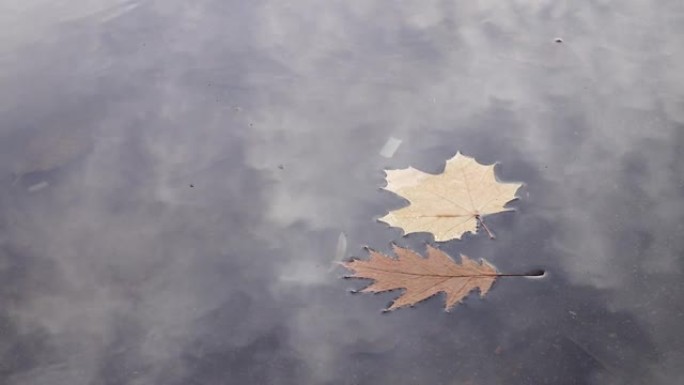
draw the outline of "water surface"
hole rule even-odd
[[[662,1],[656,6],[636,1],[392,2],[310,1],[76,1],[5,1],[0,10],[0,72],[0,381],[11,385],[180,384],[674,384],[684,375],[683,288],[684,155],[684,8],[679,1]],[[391,241],[421,251],[434,240],[426,233],[404,234],[375,220],[406,202],[382,190],[385,169],[411,166],[436,174],[457,151],[497,166],[500,180],[524,182],[513,212],[486,218],[498,239],[479,234],[437,245],[455,257],[458,253],[489,260],[503,272],[548,271],[544,279],[504,278],[482,300],[474,295],[447,314],[441,296],[385,315],[381,311],[397,294],[351,295],[363,282],[340,279],[345,271],[330,268],[341,232],[347,235],[347,256],[366,257],[363,245],[389,254]],[[390,137],[403,141],[391,158],[380,155]]]

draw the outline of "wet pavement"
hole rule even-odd
[[[89,1],[41,2],[4,1],[0,9],[0,58],[0,382],[12,385],[189,384],[675,384],[684,376],[684,279],[684,6],[681,2],[531,1],[457,3],[444,1],[376,3],[340,1]],[[413,167],[437,174],[457,151],[497,166],[499,180],[524,183],[511,211],[486,218],[498,239],[479,233],[457,241],[435,243],[429,233],[404,234],[375,220],[406,203],[383,189],[385,168]],[[367,257],[364,245],[389,254],[392,242],[423,252],[429,243],[451,254],[485,258],[506,274],[545,269],[545,278],[500,278],[484,299],[473,294],[451,312],[444,312],[441,296],[389,313],[380,312],[397,294],[351,294],[365,282],[341,279],[345,270],[332,264],[337,257]]]

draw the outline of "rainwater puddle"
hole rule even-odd
[[[609,9],[594,3],[397,3],[393,5],[349,2],[123,1],[71,1],[0,4],[0,147],[0,382],[8,384],[370,384],[674,384],[681,378],[684,355],[683,318],[683,130],[681,66],[683,59],[684,10],[677,1],[664,1],[657,8],[622,2]],[[457,151],[495,167],[499,181],[523,183],[511,211],[486,217],[495,241],[482,232],[439,243],[429,233],[404,233],[377,220],[408,202],[385,190],[385,169],[415,168],[436,175]],[[381,311],[401,293],[353,294],[370,282],[341,279],[349,273],[338,262],[368,258],[368,248],[391,255],[393,244],[424,254],[429,244],[455,257],[461,254],[491,262],[501,272],[535,277],[500,277],[484,298],[474,292],[447,313],[443,294],[392,312]]]

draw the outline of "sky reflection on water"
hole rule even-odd
[[[636,1],[553,2],[540,0],[462,3],[438,1],[382,3],[332,1],[81,1],[6,1],[0,7],[0,22],[8,32],[0,36],[0,182],[0,379],[11,385],[136,384],[416,384],[673,384],[684,375],[683,291],[684,145],[684,5],[672,0],[653,5]],[[374,221],[405,202],[382,190],[384,168],[414,167],[436,173],[457,150],[498,167],[500,180],[525,182],[513,212],[487,218],[498,239],[480,234],[438,245],[450,254],[485,258],[507,273],[546,269],[544,279],[501,279],[484,300],[472,296],[450,313],[443,312],[440,296],[388,315],[379,312],[396,294],[352,295],[362,282],[341,280],[342,269],[330,270],[340,233],[346,233],[348,256],[366,257],[363,245],[388,253],[391,241],[423,252],[431,237],[424,233],[402,237],[400,230]],[[403,142],[391,159],[379,154],[390,136]]]

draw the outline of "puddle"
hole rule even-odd
[[[156,383],[411,384],[673,384],[681,378],[684,341],[679,330],[684,314],[682,179],[684,169],[681,64],[684,15],[675,1],[648,8],[622,2],[609,12],[597,4],[517,5],[416,3],[385,6],[339,2],[240,3],[203,0],[191,4],[174,0],[159,3],[80,1],[60,5],[10,6],[11,33],[3,35],[0,57],[0,311],[0,376],[6,384]],[[405,234],[376,220],[407,202],[384,190],[384,169],[414,168],[438,174],[457,150],[495,168],[500,181],[523,183],[512,211],[486,217],[496,240],[481,232],[465,235],[461,241],[437,242],[427,233]],[[368,257],[365,247],[390,255],[392,243],[424,254],[427,245],[491,262],[500,272],[534,275],[527,279],[501,278],[482,299],[474,292],[448,313],[441,294],[409,308],[381,312],[399,293],[350,295],[369,282],[340,279],[349,272],[331,262]]]

